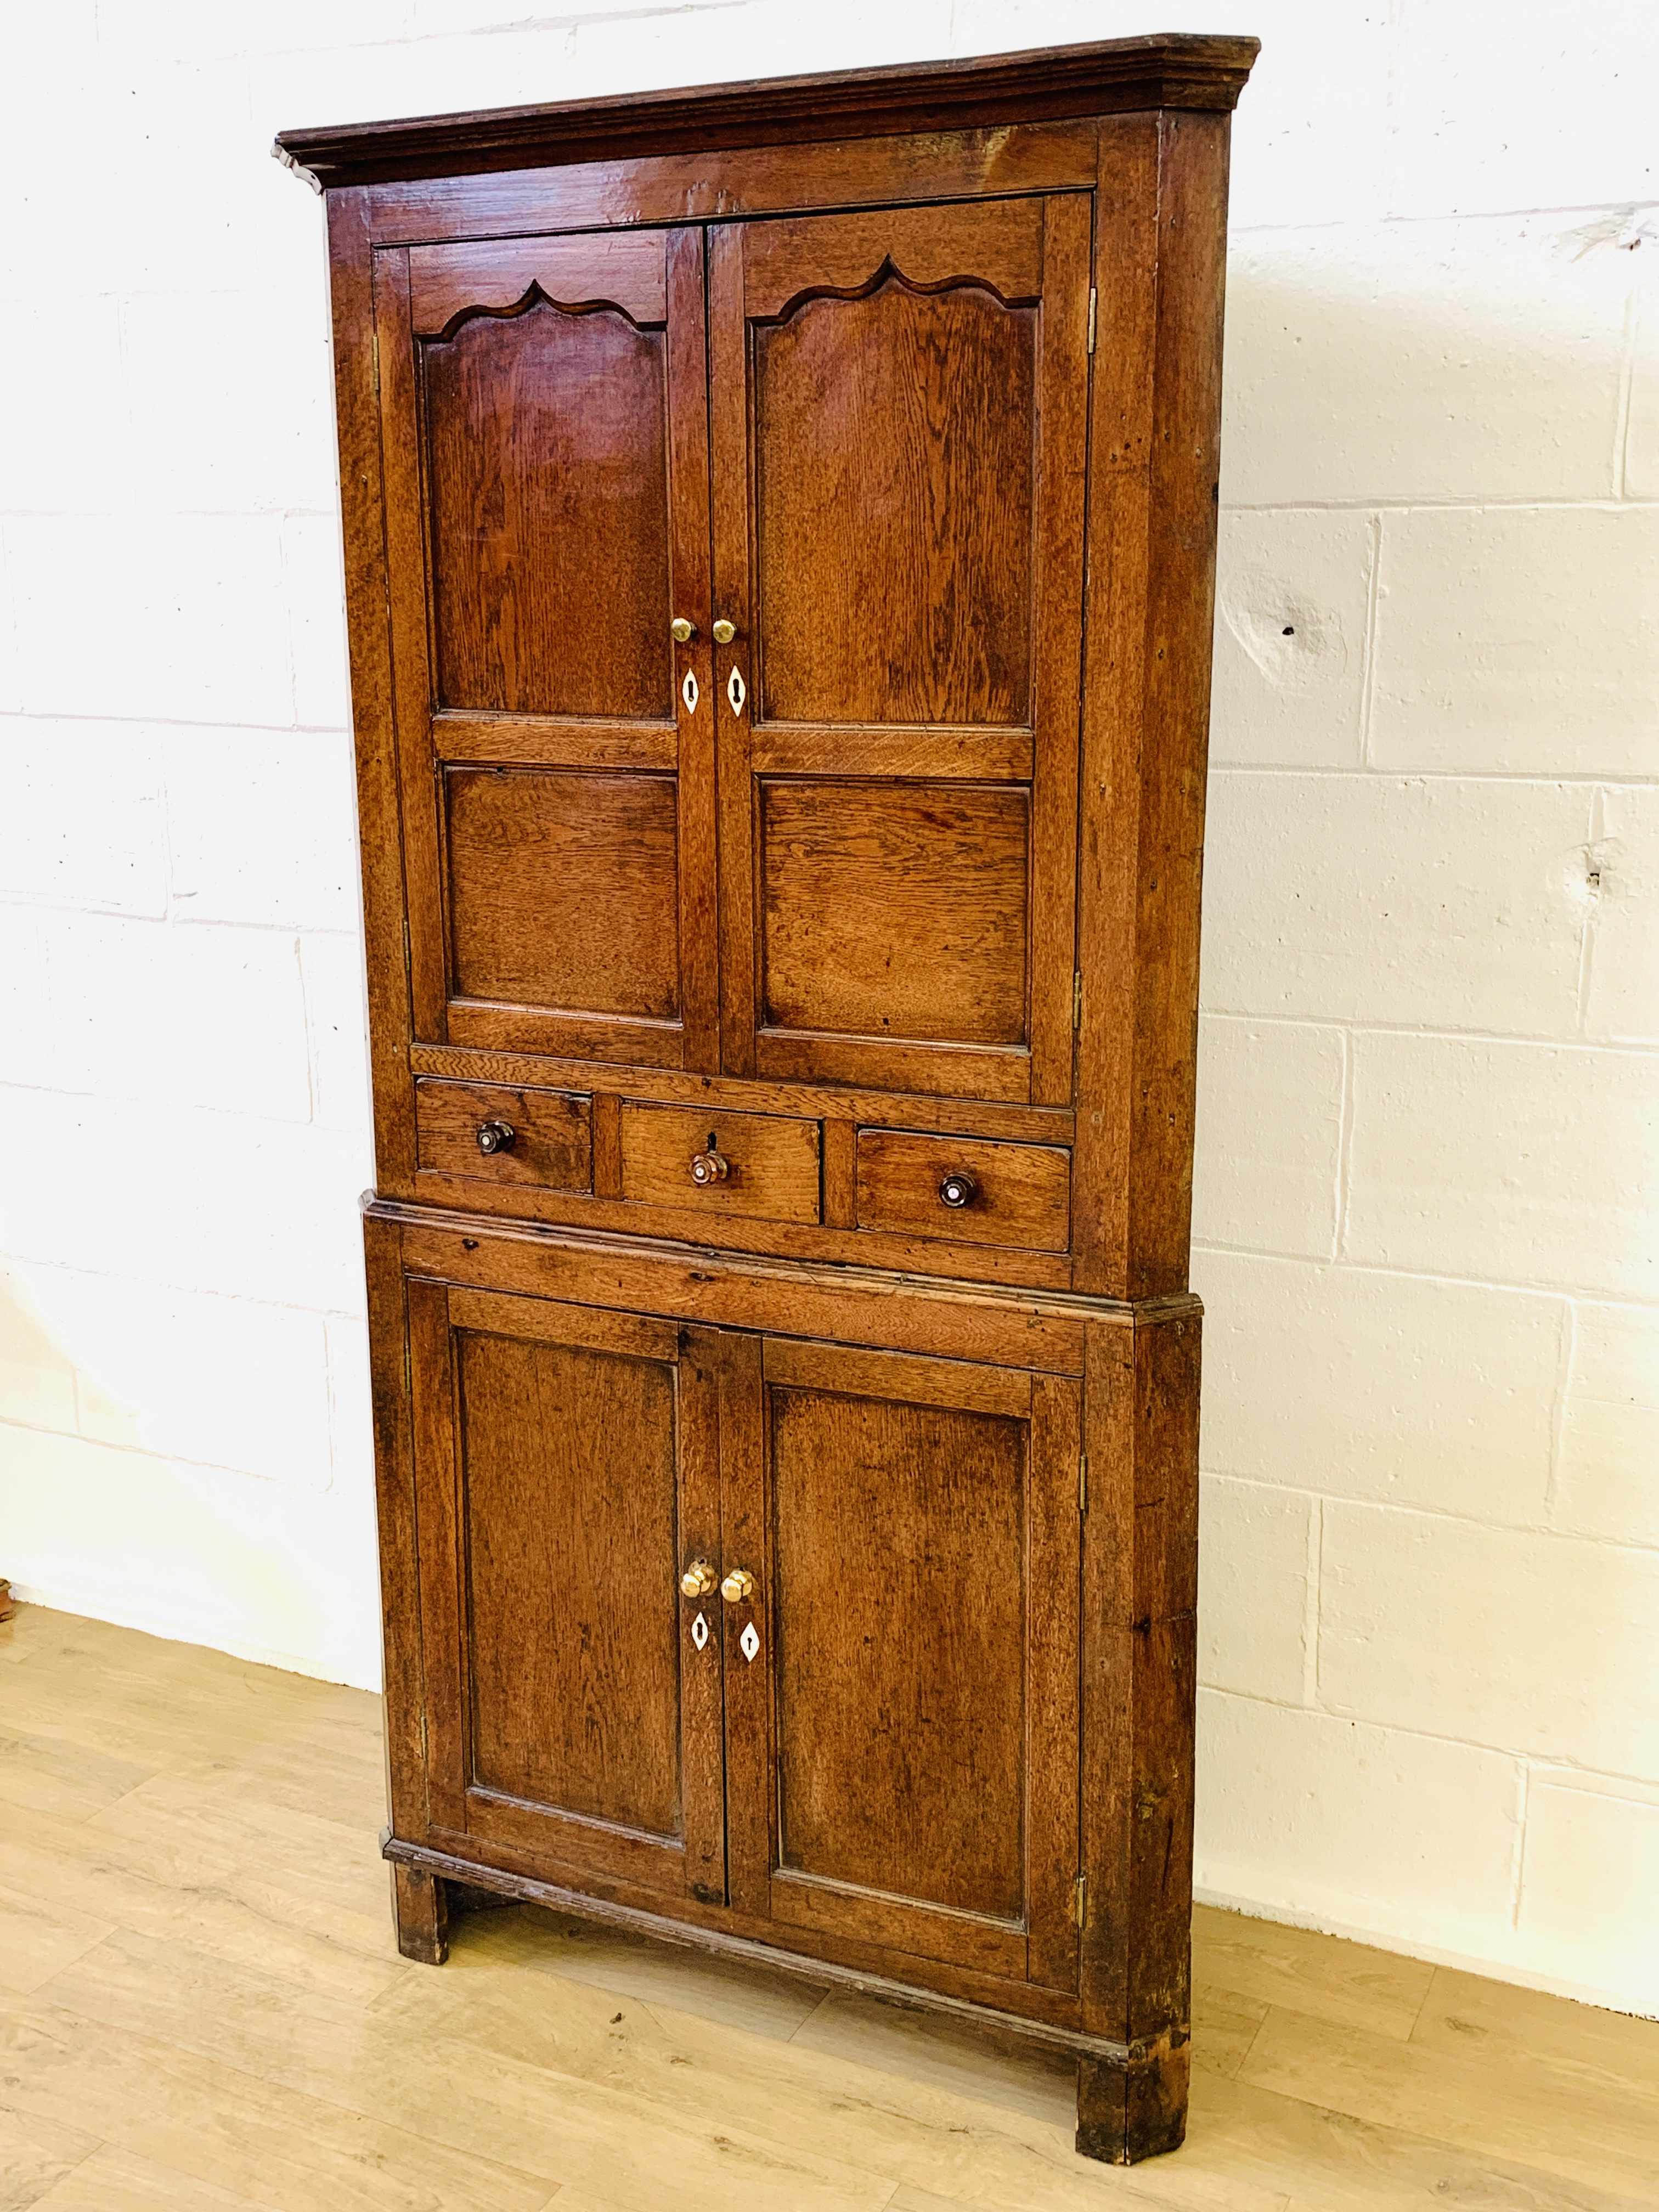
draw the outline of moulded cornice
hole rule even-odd
[[[282,131],[271,150],[321,190],[387,181],[780,144],[1057,121],[1137,109],[1232,109],[1260,48],[1254,37],[1162,34],[1007,54],[645,93],[470,113]]]

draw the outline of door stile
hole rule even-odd
[[[696,624],[696,637],[676,648],[676,711],[678,731],[678,889],[684,1065],[688,1071],[719,1071],[718,868],[715,732],[719,706],[712,640],[708,389],[703,232],[697,226],[671,232],[665,245],[671,599],[675,612]],[[688,674],[696,686],[694,707],[686,695]]]
[[[1036,608],[1030,1028],[1032,1104],[1069,1104],[1073,1095],[1073,984],[1076,938],[1079,743],[1089,358],[1087,349],[1091,202],[1086,194],[1054,196],[1045,201],[1039,373],[1038,532]]]
[[[680,1595],[681,1743],[686,1892],[702,1904],[723,1904],[726,1896],[723,1674],[725,1643],[720,1617],[723,1601],[717,1593],[703,1598]],[[687,1328],[680,1332],[677,1414],[678,1474],[678,1562],[681,1572],[696,1559],[718,1562],[721,1555],[721,1386],[724,1346],[717,1331]],[[698,1639],[699,1620],[708,1633]]]
[[[1081,1386],[1073,1377],[1033,1376],[1027,1510],[1027,1872],[1028,1978],[1047,1988],[1076,1990],[1079,1968],[1078,1891],[1080,1803],[1078,1638],[1080,1600],[1081,1487]]]
[[[742,226],[725,225],[708,229],[708,338],[714,584],[717,611],[737,631],[731,646],[716,649],[714,715],[718,728],[720,856],[721,1066],[730,1075],[752,1077],[756,1073],[757,893],[750,744],[756,689],[760,672],[755,652],[750,558],[752,490],[750,464],[748,338],[744,299],[744,259]]]
[[[430,735],[434,700],[420,424],[408,251],[403,249],[375,254],[374,311],[380,391],[382,464],[386,485],[386,574],[392,669],[392,719],[400,796],[410,915],[407,950],[415,1037],[426,1041],[447,1042],[447,931],[440,844],[439,790]]]
[[[755,1580],[751,1596],[737,1603],[720,1599],[724,1651],[726,1778],[728,1897],[734,1910],[757,1918],[770,1917],[770,1879],[775,1861],[776,1793],[773,1726],[773,1562],[769,1528],[766,1395],[763,1376],[763,1343],[758,1336],[733,1334],[723,1344],[720,1381],[721,1573],[744,1569]],[[744,1633],[752,1627],[757,1642],[751,1655],[744,1649]]]

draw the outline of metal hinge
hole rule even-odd
[[[1075,970],[1073,979],[1073,1025],[1074,1031],[1080,1031],[1082,1014],[1084,982],[1081,970]]]
[[[1083,1929],[1087,1923],[1087,1877],[1085,1872],[1079,1870],[1075,1878],[1073,1905],[1073,1918],[1078,1929]]]
[[[1089,295],[1087,330],[1087,352],[1091,356],[1096,349],[1097,320],[1097,289],[1091,286]]]
[[[1081,1452],[1079,1455],[1078,1474],[1078,1496],[1079,1516],[1086,1516],[1088,1509],[1088,1462],[1086,1452]]]

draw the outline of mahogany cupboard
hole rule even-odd
[[[1007,2027],[1077,2052],[1081,2151],[1126,2161],[1180,2142],[1188,2074],[1198,1304],[1187,1288],[1198,927],[1214,535],[1227,134],[1254,40],[1167,37],[984,60],[283,136],[278,149],[327,193],[370,992],[379,1189],[367,1204],[387,1663],[391,1863],[403,1949],[441,1961],[450,1910],[501,1892]]]

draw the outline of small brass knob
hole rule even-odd
[[[721,645],[731,644],[737,635],[735,625],[728,619],[721,618],[714,621],[712,626],[712,634],[715,642]]]
[[[479,1125],[476,1133],[478,1148],[483,1154],[489,1156],[511,1152],[515,1142],[517,1133],[511,1124],[498,1119],[487,1119]]]
[[[701,1188],[708,1188],[728,1179],[731,1163],[718,1152],[714,1133],[711,1132],[707,1150],[693,1156],[690,1164],[691,1181]]]
[[[676,617],[671,623],[671,633],[675,641],[682,644],[690,643],[697,634],[696,625],[685,617]]]
[[[756,1587],[754,1576],[746,1569],[736,1568],[727,1573],[720,1585],[722,1596],[729,1603],[735,1604],[746,1601],[752,1597]]]
[[[718,1586],[719,1579],[713,1565],[706,1560],[698,1559],[692,1562],[680,1577],[679,1585],[682,1594],[690,1599],[709,1595]]]
[[[970,1204],[977,1192],[976,1179],[970,1174],[963,1172],[947,1175],[940,1183],[939,1193],[941,1202],[950,1209],[961,1209]]]

